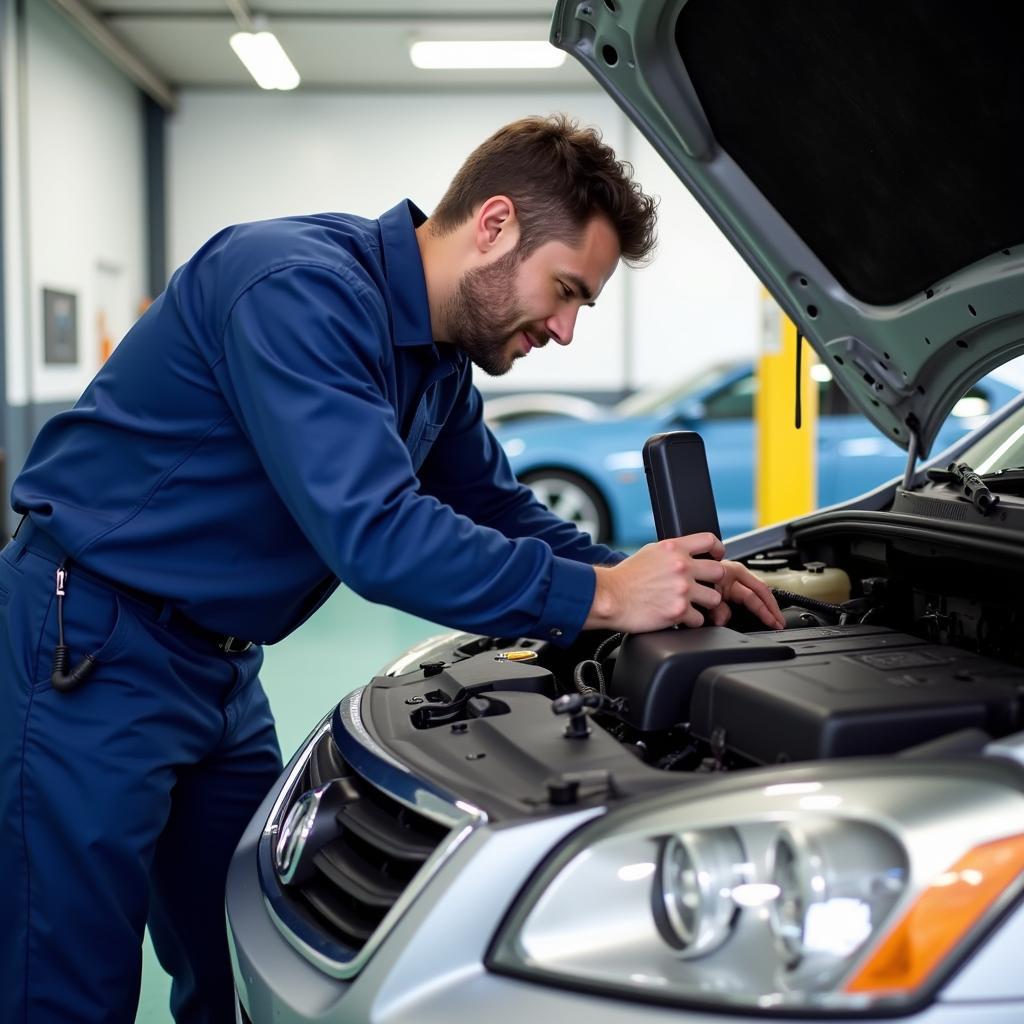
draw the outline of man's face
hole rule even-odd
[[[571,341],[580,306],[593,304],[617,265],[620,253],[615,231],[603,216],[591,219],[575,247],[560,241],[545,242],[523,260],[515,249],[463,275],[446,307],[446,339],[461,348],[481,370],[494,377],[507,373],[515,360],[546,344],[549,338],[566,345]]]

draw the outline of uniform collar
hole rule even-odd
[[[420,251],[414,230],[426,221],[427,216],[407,198],[382,215],[379,220],[392,317],[394,345],[401,346],[433,345],[428,299]]]

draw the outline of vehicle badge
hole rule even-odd
[[[273,858],[275,871],[283,884],[301,883],[313,874],[313,858],[321,848],[341,835],[342,827],[339,821],[339,813],[345,805],[359,799],[359,794],[347,779],[337,778],[316,789],[307,791],[298,797],[284,818],[273,846]]]

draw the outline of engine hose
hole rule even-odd
[[[584,696],[595,694],[605,695],[605,682],[602,668],[596,660],[589,659],[580,662],[575,667],[573,677],[576,690]],[[583,675],[588,668],[591,672],[599,685],[597,689],[587,683]]]
[[[585,696],[598,693],[606,697],[606,684],[603,669],[600,663],[606,652],[623,639],[624,634],[620,632],[611,635],[601,642],[596,649],[592,658],[584,660],[575,666],[573,677],[576,691]],[[584,675],[589,669],[599,685],[597,689],[586,682]]]
[[[621,631],[611,635],[599,644],[594,653],[593,660],[599,662],[610,649],[622,641],[624,635]]]
[[[772,592],[780,603],[784,601],[790,604],[805,608],[812,611],[818,611],[829,614],[842,615],[844,610],[842,605],[822,601],[799,594],[772,588]]]

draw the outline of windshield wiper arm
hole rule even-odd
[[[941,482],[946,481],[951,482],[955,480],[959,485],[961,491],[978,509],[983,515],[987,515],[998,505],[1000,498],[986,485],[986,479],[980,476],[967,463],[951,463],[946,470],[929,470],[928,474],[931,479]]]

